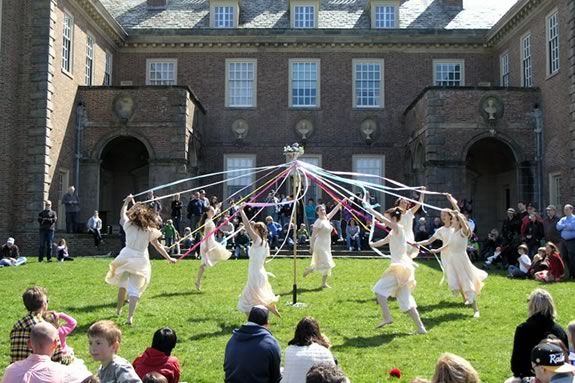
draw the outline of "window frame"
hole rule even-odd
[[[560,68],[560,35],[559,16],[558,9],[556,8],[548,13],[545,19],[546,51],[546,72],[548,78],[553,76],[559,72]],[[550,47],[552,40],[550,28],[551,28],[550,22],[553,17],[556,21],[556,29],[557,33],[556,37],[557,63],[557,68],[553,70],[553,64],[552,51]]]
[[[290,1],[290,25],[292,29],[314,29],[318,28],[318,23],[319,3],[314,1]],[[296,7],[312,7],[314,12],[313,17],[313,26],[309,27],[300,27],[296,26]]]
[[[533,70],[532,47],[532,38],[531,32],[526,32],[520,39],[520,48],[521,70],[521,87],[533,87]],[[526,56],[526,50],[524,45],[527,40],[529,41],[528,51],[530,55]],[[526,72],[528,67],[530,75],[530,76],[526,78]],[[526,66],[526,61],[529,66]]]
[[[242,109],[252,109],[257,107],[257,59],[253,58],[233,58],[229,59],[225,59],[225,108]],[[252,105],[231,105],[230,84],[230,64],[236,64],[238,63],[244,63],[253,64],[253,70],[254,74],[253,76],[252,99]]]
[[[511,74],[510,65],[510,55],[508,50],[505,50],[499,57],[500,79],[500,86],[505,87],[509,87],[511,83],[510,80],[510,72]],[[507,70],[505,73],[505,66],[506,64]]]
[[[73,76],[74,58],[74,46],[75,24],[74,15],[66,9],[63,10],[64,18],[63,16],[62,45],[62,52],[61,71],[71,77]],[[68,52],[67,62],[68,64],[68,68],[65,67],[64,62],[65,56],[64,52],[65,46],[65,40],[69,40],[69,48],[66,48]],[[66,38],[66,31],[67,27],[66,22],[67,17],[70,21],[70,36]]]
[[[397,1],[372,1],[371,6],[371,10],[370,14],[371,16],[371,25],[372,29],[399,29],[399,13],[400,3]],[[382,26],[378,27],[377,24],[377,7],[394,7],[394,25],[391,27]]]
[[[252,161],[252,168],[255,168],[257,165],[257,154],[235,153],[225,153],[223,156],[224,166],[224,170],[226,174],[225,181],[222,187],[223,189],[223,201],[227,200],[231,194],[228,193],[228,184],[227,180],[236,177],[240,175],[240,172],[227,173],[229,171],[228,162],[229,159],[248,159]],[[242,192],[243,195],[247,195],[256,188],[256,179],[255,174],[248,175],[251,179],[248,185],[253,185],[252,186],[252,189],[248,191]],[[245,188],[246,185],[239,185]]]
[[[113,77],[113,54],[108,50],[106,50],[105,53],[104,77],[103,85],[108,86],[112,86]]]
[[[174,58],[147,58],[146,61],[146,85],[161,86],[176,86],[178,83],[178,59]],[[150,74],[151,64],[157,64],[160,63],[174,63],[174,84],[151,84]]]
[[[289,98],[288,102],[289,108],[298,109],[319,109],[321,106],[321,60],[313,58],[314,59],[306,58],[294,58],[289,60]],[[293,105],[293,64],[297,63],[312,63],[316,64],[317,68],[316,75],[316,105]]]
[[[378,155],[374,154],[352,154],[352,172],[359,173],[357,164],[359,160],[364,159],[374,159],[381,160],[381,165],[379,177],[385,177],[386,156],[383,154]],[[378,192],[374,193],[373,192],[369,194],[375,195],[378,201],[381,206],[385,206],[383,199],[382,193]],[[378,179],[373,177],[369,177],[369,181],[366,182],[371,182],[377,184],[383,185],[382,179]],[[355,180],[359,180],[358,176],[354,175],[353,178]],[[358,187],[357,191],[361,191]]]
[[[213,1],[215,2],[210,1],[210,28],[221,29],[230,29],[237,28],[239,24],[239,6],[237,1],[229,1],[222,0],[218,1]],[[221,7],[225,8],[230,6],[232,9],[232,26],[216,26],[216,9]]]
[[[381,109],[385,108],[385,64],[385,59],[363,59],[359,58],[357,59],[352,59],[352,107],[355,109]],[[364,105],[358,105],[357,100],[357,70],[356,66],[359,64],[375,64],[380,65],[380,75],[379,104],[374,106]]]
[[[548,174],[549,190],[549,203],[555,205],[559,210],[561,205],[561,192],[562,172],[552,172]],[[556,181],[558,178],[558,182]]]
[[[433,59],[432,63],[433,77],[433,86],[446,87],[461,87],[465,86],[465,59]],[[439,64],[449,64],[460,65],[461,72],[460,79],[460,85],[441,85],[437,84],[437,73],[436,66]]]
[[[86,50],[84,72],[85,76],[84,81],[84,86],[92,86],[94,83],[95,61],[95,53],[96,43],[95,38],[93,34],[87,31],[86,36]],[[89,45],[91,41],[91,46]]]
[[[308,192],[304,198],[303,205],[307,204],[308,197],[314,198],[315,203],[317,204],[318,199],[322,198],[323,193],[321,189],[317,185],[310,181],[309,185]],[[312,162],[318,161],[316,166],[322,167],[322,154],[302,154],[298,159],[298,160],[312,165],[316,165]],[[293,190],[293,185],[289,179],[289,190]],[[305,190],[305,181],[301,183],[302,191]],[[308,193],[314,193],[311,195]]]

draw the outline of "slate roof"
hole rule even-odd
[[[518,0],[463,0],[463,10],[455,11],[444,8],[438,0],[403,0],[400,9],[400,29],[490,29]],[[209,28],[209,0],[169,0],[167,10],[148,10],[146,0],[100,0],[116,20],[127,30],[174,29],[201,29]],[[369,0],[320,0],[320,8],[318,16],[318,29],[370,29]],[[240,0],[240,14],[239,29],[290,29],[289,12],[289,0]]]

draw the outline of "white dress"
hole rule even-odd
[[[449,288],[455,294],[462,292],[468,302],[473,303],[484,285],[483,281],[487,278],[488,274],[484,271],[479,269],[472,264],[467,254],[467,248],[468,240],[460,229],[452,233],[447,243],[448,250],[448,256],[444,262],[445,273]]]
[[[215,233],[214,231],[216,227],[212,219],[206,218],[204,226],[204,238],[208,237],[201,243],[200,247],[201,263],[209,267],[213,267],[217,263],[229,259],[232,253],[223,245],[215,240]]]
[[[413,223],[415,217],[411,210],[407,210],[405,214],[402,215],[399,224],[403,226],[406,240],[407,244],[406,250],[407,254],[410,258],[415,258],[419,253],[419,249],[415,246],[409,244],[415,242],[415,238],[413,230]]]
[[[319,219],[318,217],[313,226],[313,230],[318,232],[314,242],[311,263],[309,268],[314,271],[320,272],[323,275],[331,275],[331,269],[335,267],[331,252],[331,235],[333,228],[328,219]]]
[[[150,242],[161,237],[161,232],[157,229],[153,228],[144,230],[133,223],[129,221],[124,221],[122,225],[126,235],[126,246],[122,249],[117,257],[110,263],[108,272],[104,280],[109,284],[118,287],[127,288],[128,277],[130,277],[131,283],[137,283],[133,287],[138,289],[140,294],[146,289],[150,281],[151,275],[151,267],[149,259],[148,247]]]
[[[245,313],[249,313],[252,307],[256,305],[261,305],[268,306],[275,303],[279,300],[279,296],[274,295],[272,288],[268,280],[268,275],[265,269],[265,263],[266,259],[269,255],[269,247],[267,241],[263,241],[258,238],[249,249],[248,253],[249,257],[248,276],[248,280],[239,299],[238,306],[238,310]]]
[[[304,383],[306,380],[306,375],[310,368],[316,364],[324,362],[335,365],[335,361],[331,352],[323,346],[313,342],[310,346],[301,346],[291,345],[287,347],[285,354],[285,367],[283,371],[281,383]]]
[[[396,297],[401,311],[404,312],[417,307],[415,300],[410,292],[416,287],[415,272],[415,266],[413,262],[406,252],[405,232],[401,224],[398,224],[398,230],[391,230],[388,235],[390,236],[389,244],[391,256],[391,264],[385,271],[381,278],[371,290],[376,294],[385,297]]]

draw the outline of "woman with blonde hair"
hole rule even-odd
[[[467,360],[457,355],[449,353],[444,353],[439,358],[436,364],[435,372],[433,377],[431,383],[480,383],[480,379],[477,372]]]
[[[119,287],[116,313],[119,315],[127,298],[129,303],[127,324],[132,324],[138,300],[149,284],[151,276],[151,265],[149,259],[148,247],[151,243],[157,251],[167,260],[171,263],[177,262],[165,250],[159,240],[162,234],[158,229],[160,220],[158,214],[149,206],[142,204],[136,204],[131,194],[126,197],[122,206],[120,223],[126,234],[126,246],[121,250],[119,255],[111,262],[105,280],[108,284]],[[134,205],[128,210],[130,203]]]
[[[530,295],[528,301],[528,319],[517,327],[515,332],[513,349],[511,360],[511,368],[514,377],[521,378],[534,376],[532,369],[530,352],[533,348],[550,334],[554,335],[561,340],[564,344],[568,344],[567,335],[561,326],[555,322],[556,315],[556,311],[553,299],[550,293],[543,289],[535,289]]]

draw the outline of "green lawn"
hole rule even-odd
[[[431,378],[435,361],[441,352],[448,351],[461,355],[471,361],[485,382],[501,382],[510,374],[509,365],[514,327],[526,318],[526,296],[540,283],[524,280],[510,280],[499,274],[490,275],[480,299],[481,318],[473,319],[471,309],[464,307],[460,297],[452,297],[445,285],[439,286],[441,275],[433,261],[422,262],[416,273],[418,284],[414,294],[429,335],[416,337],[411,319],[399,313],[395,301],[391,306],[395,321],[392,327],[380,330],[373,327],[380,321],[380,311],[370,290],[388,264],[387,260],[339,259],[331,281],[332,289],[319,291],[320,277],[316,274],[300,282],[301,300],[309,305],[305,308],[293,308],[284,305],[291,300],[292,260],[275,259],[266,267],[278,277],[271,281],[275,292],[281,294],[280,308],[283,319],[272,318],[271,328],[284,350],[292,336],[294,327],[302,316],[311,315],[318,319],[324,332],[332,341],[334,354],[352,382],[387,382],[389,369],[399,367],[405,376],[400,380],[405,383],[417,375]],[[125,315],[117,320],[124,332],[120,356],[132,360],[150,344],[153,331],[162,326],[171,326],[177,331],[179,342],[174,354],[181,360],[184,380],[190,382],[223,382],[223,358],[225,345],[233,330],[246,319],[235,308],[247,274],[247,261],[232,260],[218,265],[206,273],[203,293],[195,292],[193,285],[199,261],[185,261],[172,266],[162,261],[153,261],[152,283],[142,298],[132,327],[125,325]],[[103,280],[110,259],[78,259],[74,262],[41,264],[33,260],[27,266],[1,269],[3,283],[0,298],[3,303],[4,320],[0,324],[0,369],[4,369],[8,363],[9,335],[12,324],[25,314],[20,295],[27,286],[38,285],[48,288],[51,309],[67,312],[78,320],[78,328],[70,335],[68,343],[94,372],[97,367],[87,352],[86,330],[93,322],[100,319],[114,319],[116,290],[106,285]],[[558,307],[560,323],[565,325],[575,317],[575,306],[573,302],[573,282],[549,285]],[[298,266],[301,271],[308,260],[299,260]]]

